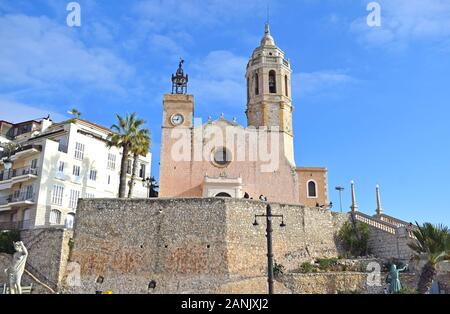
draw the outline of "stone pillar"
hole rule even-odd
[[[356,200],[355,185],[354,181],[351,181],[351,185],[352,201],[351,210],[353,213],[358,211],[358,206]]]

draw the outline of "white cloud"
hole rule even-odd
[[[67,118],[65,115],[59,113],[52,110],[48,110],[44,108],[38,106],[20,103],[12,100],[0,99],[0,120],[4,120],[15,123],[29,120],[42,118],[50,115],[53,120],[57,122],[64,120]]]
[[[450,1],[446,0],[379,0],[382,11],[382,26],[371,28],[366,23],[366,17],[362,17],[354,21],[351,26],[351,30],[358,35],[360,41],[367,45],[390,45],[395,48],[404,47],[409,43],[414,41],[438,42],[450,38]]]
[[[138,2],[133,9],[136,14],[145,20],[156,28],[163,28],[169,26],[172,28],[181,27],[201,27],[205,25],[215,25],[234,18],[242,17],[249,13],[256,14],[260,13],[261,15],[265,14],[267,5],[264,1],[254,0],[247,0],[243,1],[239,0],[186,0],[182,1],[176,0],[144,0]]]
[[[50,88],[66,84],[84,84],[88,88],[96,88],[120,93],[124,92],[123,83],[134,73],[132,68],[124,61],[108,50],[99,48],[88,48],[80,40],[76,39],[76,33],[71,28],[54,23],[46,17],[33,17],[22,15],[6,15],[0,17],[0,67],[0,85],[7,88]]]
[[[150,41],[150,49],[158,52],[161,53],[161,52],[170,54],[172,56],[177,56],[179,57],[185,55],[185,51],[184,50],[175,40],[170,37],[165,35],[155,34],[151,36]]]
[[[347,74],[335,71],[316,71],[318,72],[302,73],[294,73],[292,76],[292,82],[293,94],[302,97],[308,95],[316,94],[316,95],[339,86],[353,82],[357,81]]]
[[[246,93],[245,70],[248,59],[244,57],[236,55],[229,51],[220,50],[211,52],[202,60],[193,64],[190,68],[195,72],[191,79],[190,86],[192,86],[193,91],[201,100],[211,104],[219,102],[225,103],[229,105],[242,106],[246,99]]]

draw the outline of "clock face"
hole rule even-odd
[[[184,123],[184,119],[183,115],[179,114],[174,114],[171,118],[171,123],[176,126],[182,125]]]

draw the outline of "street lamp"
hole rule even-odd
[[[345,189],[345,188],[341,186],[338,186],[335,188],[338,192],[339,190],[340,205],[340,209],[341,213],[343,212],[342,205],[342,193]]]
[[[147,187],[148,189],[148,198],[154,198],[158,197],[158,192],[156,189],[160,187],[155,183],[157,183],[155,178],[153,176],[151,177],[143,178],[142,182],[144,187]]]
[[[284,221],[284,215],[272,215],[272,208],[270,204],[267,204],[266,210],[266,214],[255,215],[255,219],[253,225],[258,226],[259,225],[257,219],[260,217],[266,217],[266,223],[267,251],[268,275],[268,286],[269,294],[274,294],[274,290],[273,283],[274,285],[273,276],[274,278],[273,269],[273,255],[272,234],[273,230],[272,225],[273,218],[281,218],[282,220],[280,227],[284,228],[286,225]]]

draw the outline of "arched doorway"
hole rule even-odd
[[[215,196],[218,198],[231,198],[232,196],[230,194],[223,192],[218,194]]]

